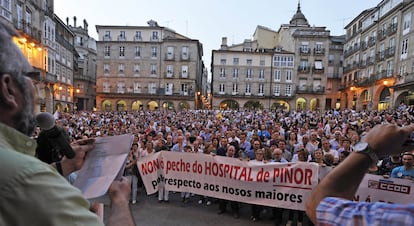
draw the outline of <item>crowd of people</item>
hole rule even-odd
[[[138,186],[142,185],[136,163],[141,158],[159,151],[186,152],[194,152],[239,158],[246,160],[265,162],[315,162],[322,166],[337,166],[353,151],[353,147],[377,124],[391,123],[401,126],[409,125],[414,118],[411,109],[402,103],[396,110],[392,110],[379,112],[375,111],[333,110],[322,113],[318,112],[302,111],[298,112],[248,110],[244,111],[210,111],[206,110],[162,111],[110,112],[77,112],[72,114],[64,113],[60,114],[57,121],[60,126],[64,127],[72,140],[132,133],[135,138],[128,159],[125,175],[129,177],[132,182],[132,190],[131,203],[136,204]],[[412,154],[388,156],[381,158],[375,169],[370,169],[370,173],[399,178],[414,179],[413,158]],[[285,224],[289,218],[296,220],[306,218],[305,212],[291,211],[274,207],[273,211],[276,224]],[[251,220],[256,221],[260,219],[260,213],[264,208],[252,204]],[[158,194],[158,202],[169,202],[169,191],[161,187]],[[239,218],[238,203],[230,201],[232,212],[235,218]],[[219,205],[219,214],[226,212],[226,200],[215,200]],[[196,196],[199,203],[212,204],[213,198]],[[184,203],[188,202],[190,193],[182,193],[182,199]]]

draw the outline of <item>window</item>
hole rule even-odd
[[[124,57],[125,55],[125,46],[120,46],[119,49],[119,55],[120,57]]]
[[[260,66],[265,66],[265,60],[260,60]]]
[[[273,65],[276,67],[293,67],[294,65],[294,60],[293,56],[286,56],[282,55],[282,56],[277,55],[273,57]]]
[[[392,60],[391,60],[387,62],[387,77],[388,77],[392,76],[393,72],[393,70],[394,64]]]
[[[32,33],[31,28],[32,30],[32,19],[31,21],[32,17],[32,12],[28,9],[26,9],[25,14],[25,20],[27,24],[26,28],[25,30],[27,34],[31,34]],[[6,5],[8,4],[6,3],[2,3]]]
[[[239,58],[233,58],[233,65],[238,65],[239,63]]]
[[[111,32],[109,31],[105,31],[104,36],[104,38],[106,38],[110,39],[111,36]]]
[[[408,46],[408,39],[404,39],[402,42],[401,53],[401,59],[405,59],[407,58]]]
[[[221,59],[220,62],[221,65],[226,65],[226,59]]]
[[[265,76],[265,72],[264,69],[260,69],[259,74],[259,80],[264,80]]]
[[[169,78],[173,77],[173,73],[174,69],[173,70],[173,65],[167,65],[166,72],[167,70],[166,76]]]
[[[304,71],[308,69],[308,61],[306,60],[301,60],[300,63],[300,70]]]
[[[135,64],[134,67],[134,73],[135,75],[139,75],[140,71],[140,65],[139,64]]]
[[[172,59],[174,58],[174,47],[172,46],[168,46],[167,49],[167,59],[171,60]]]
[[[104,49],[104,53],[105,57],[109,57],[110,55],[110,46],[105,46]]]
[[[150,74],[152,75],[156,75],[157,73],[157,65],[155,64],[151,64],[150,67]]]
[[[142,36],[141,31],[136,31],[134,38],[136,42],[137,41],[138,41],[142,40]]]
[[[291,70],[287,70],[286,73],[286,82],[292,82],[292,71]]]
[[[258,94],[259,96],[263,96],[264,94],[264,84],[262,83],[259,84]]]
[[[159,37],[158,39],[158,31],[153,31],[152,33],[151,40],[154,41],[158,41]]]
[[[238,93],[238,84],[237,83],[233,83],[232,89],[233,87],[232,91],[232,94],[235,95],[239,94]]]
[[[117,93],[121,93],[121,94],[125,93],[125,83],[123,82],[118,82],[117,87]]]
[[[20,29],[21,29],[23,25],[22,21],[23,23],[23,10],[21,5],[17,4],[16,7],[17,24],[17,28]]]
[[[182,48],[182,54],[181,52],[182,56],[182,59],[186,60],[189,59],[189,47],[185,46],[183,47]]]
[[[275,84],[274,89],[274,95],[276,96],[280,96],[280,84]]]
[[[166,87],[165,90],[165,94],[168,95],[172,95],[173,93],[173,83],[167,83],[165,87]]]
[[[292,92],[292,85],[286,85],[286,87],[285,92],[286,96],[291,96]]]
[[[136,93],[141,93],[142,91],[141,90],[141,86],[139,82],[134,82],[134,86],[132,87],[134,87],[133,92]]]
[[[409,32],[411,23],[411,11],[409,14],[408,12],[405,16],[404,14],[403,25],[403,35],[407,34]]]
[[[182,83],[181,86],[181,95],[188,95],[188,84],[184,83]]]
[[[309,53],[309,43],[307,42],[302,42],[301,46],[300,47],[300,52],[303,53]]]
[[[119,36],[120,40],[125,40],[126,38],[125,31],[120,31],[120,35]]]
[[[252,69],[251,68],[247,68],[246,73],[246,79],[251,79],[252,77]]]
[[[135,58],[139,58],[141,55],[141,47],[137,46],[135,48]]]
[[[11,9],[11,2],[13,1],[9,0],[2,0],[4,1],[0,1],[0,7],[1,5],[0,12],[1,13],[0,15],[4,17],[10,21],[12,20]],[[29,22],[30,24],[30,21],[26,21]]]
[[[280,81],[281,79],[281,70],[275,70],[274,73],[274,81]]]
[[[250,83],[247,83],[246,86],[245,93],[246,95],[250,95],[251,93],[251,87]]]
[[[323,61],[315,61],[315,69],[317,70],[319,70],[323,69],[322,62]]]
[[[181,68],[181,74],[182,78],[188,78],[188,66],[186,65],[182,65]]]
[[[237,79],[238,77],[238,70],[239,72],[238,68],[234,68],[233,71],[233,79]]]
[[[119,74],[124,74],[124,64],[119,64],[118,67]]]
[[[156,58],[157,56],[157,47],[151,47],[151,54],[152,58]]]
[[[156,94],[156,84],[152,82],[151,81],[148,85],[148,93],[151,94]]]
[[[247,65],[252,65],[252,59],[247,59],[246,62]]]
[[[313,91],[320,91],[321,89],[321,80],[319,79],[314,79],[313,84]]]
[[[103,82],[102,84],[103,90],[101,90],[105,93],[109,93],[111,90],[111,86],[110,88],[109,82]]]
[[[220,68],[220,78],[222,79],[226,77],[225,68]]]
[[[110,70],[110,66],[111,65],[107,64],[102,65],[104,66],[104,74],[107,74],[105,75],[109,74]]]
[[[225,85],[222,83],[220,83],[219,86],[219,94],[225,94]]]
[[[323,43],[321,42],[316,42],[315,47],[315,52],[316,54],[323,53],[324,49],[323,47]]]

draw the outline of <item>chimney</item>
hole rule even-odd
[[[66,25],[69,26],[69,17],[67,17],[66,20]]]
[[[228,45],[227,47],[227,37],[222,37],[222,40],[221,49],[227,49]]]
[[[74,26],[76,29],[76,16],[73,17],[74,22]]]
[[[88,29],[88,24],[86,20],[86,19],[83,20],[84,25],[84,29],[87,33]]]

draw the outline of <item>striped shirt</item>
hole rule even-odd
[[[319,204],[317,211],[317,217],[318,225],[323,226],[331,226],[335,225],[342,226],[353,225],[357,226],[361,225],[385,225],[389,226],[408,225],[414,225],[414,204],[405,205],[399,204],[392,204],[380,202],[375,202],[371,203],[365,202],[355,202],[348,200],[339,198],[327,197]]]

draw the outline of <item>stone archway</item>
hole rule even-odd
[[[220,104],[219,106],[220,110],[238,110],[239,108],[239,103],[234,100],[223,100]]]
[[[143,110],[143,103],[141,101],[137,100],[133,102],[131,106],[131,110],[135,111],[139,110]]]
[[[167,101],[162,104],[162,109],[165,110],[174,110],[175,108],[173,103],[169,101]]]
[[[380,92],[378,106],[377,110],[380,111],[389,109],[390,105],[390,95],[391,97],[390,91],[388,87],[384,87],[382,91]]]
[[[178,104],[180,105],[178,105],[180,110],[183,110],[190,109],[190,106],[188,102],[184,101],[183,101]]]
[[[108,100],[104,100],[102,103],[102,108],[101,108],[102,110],[107,112],[112,111],[112,102]]]
[[[318,98],[312,98],[310,101],[310,105],[309,107],[310,111],[314,111],[320,109],[320,102]]]
[[[301,97],[297,99],[296,102],[296,110],[299,111],[306,110],[306,107],[307,103],[305,99]]]
[[[153,111],[158,109],[159,107],[158,103],[155,101],[151,101],[149,102],[148,102],[147,106],[148,110]]]
[[[123,111],[127,111],[128,109],[127,110],[127,105],[125,101],[123,100],[119,100],[116,105],[116,111],[120,112]]]
[[[285,102],[287,101],[279,100],[281,101],[277,101],[272,104],[271,109],[272,110],[285,110],[290,111],[290,107],[289,103]]]

